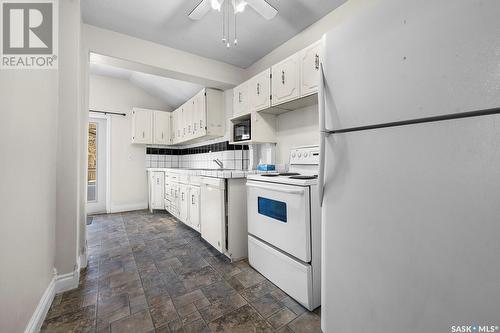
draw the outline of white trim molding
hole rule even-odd
[[[110,213],[115,213],[132,211],[139,210],[147,209],[148,207],[148,202],[143,202],[145,203],[128,204],[122,205],[112,205],[111,208]]]
[[[56,276],[54,270],[54,275],[50,281],[48,286],[44,292],[32,316],[25,329],[24,333],[35,333],[39,332],[41,328],[47,314],[49,310],[55,295],[55,286]]]
[[[79,262],[75,265],[75,269],[73,272],[61,275],[57,275],[57,271],[54,267],[54,274],[48,286],[44,292],[39,302],[24,331],[24,333],[38,333],[40,330],[56,294],[73,289],[78,287],[79,283],[80,269],[80,264]]]
[[[75,266],[75,268],[73,272],[68,273],[60,275],[57,275],[55,283],[55,290],[56,294],[77,288],[79,284],[80,270],[80,263],[78,262]]]
[[[79,271],[86,268],[88,263],[87,252],[87,240],[85,240],[85,245],[82,250],[82,252],[79,256]]]

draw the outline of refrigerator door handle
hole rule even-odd
[[[324,77],[323,64],[320,62],[319,77],[318,102],[319,119],[320,137],[319,167],[318,175],[318,179],[319,201],[321,207],[323,202],[324,188],[324,180],[325,158],[325,143],[327,132],[326,134],[325,117],[325,108],[324,85]]]
[[[324,194],[324,180],[325,158],[325,144],[327,133],[323,132],[320,132],[320,141],[319,164],[318,179],[319,201],[320,207],[322,207]]]

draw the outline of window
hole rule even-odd
[[[287,208],[286,203],[262,197],[258,197],[258,213],[280,221],[286,223],[287,221]]]
[[[88,178],[87,197],[87,201],[92,202],[97,200],[97,123],[89,123],[88,132]]]

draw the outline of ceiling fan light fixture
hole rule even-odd
[[[211,5],[212,9],[219,11],[221,10],[222,2],[224,1],[216,0],[211,0]]]
[[[234,12],[235,14],[244,12],[245,8],[246,8],[247,2],[244,0],[234,0],[232,1]]]

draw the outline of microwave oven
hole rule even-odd
[[[242,141],[251,140],[251,121],[252,120],[248,119],[240,122],[236,124],[234,124],[233,131],[233,141],[235,142]]]

